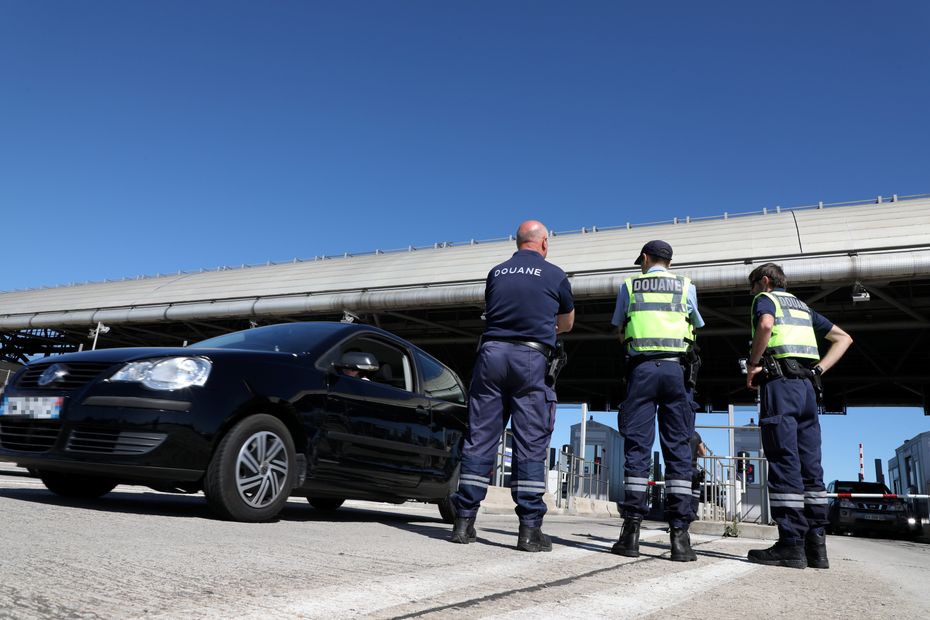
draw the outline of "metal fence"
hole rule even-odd
[[[559,456],[559,462],[557,468],[556,502],[559,507],[568,506],[570,498],[578,497],[605,501],[609,500],[609,490],[610,472],[609,468],[596,461],[588,461],[578,456],[563,452]]]

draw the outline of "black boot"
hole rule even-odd
[[[611,553],[627,557],[639,557],[639,540],[642,517],[637,516],[635,517],[626,517],[624,520],[619,540],[611,547]]]
[[[473,517],[468,518],[464,517],[456,517],[454,521],[454,527],[451,539],[453,543],[467,544],[476,540],[476,531],[474,526],[475,518]]]
[[[520,550],[530,552],[548,552],[552,550],[552,546],[551,539],[541,531],[541,527],[530,527],[521,524],[519,528],[517,548]]]
[[[671,554],[670,559],[673,561],[681,562],[696,561],[697,557],[691,546],[689,532],[682,528],[670,527]]]
[[[807,561],[804,548],[801,544],[795,545],[789,545],[778,541],[772,547],[765,549],[750,550],[747,555],[749,561],[755,563],[772,566],[780,566],[803,569],[807,566]]]
[[[821,531],[818,535],[814,530],[809,530],[806,536],[804,545],[807,563],[807,566],[812,568],[825,569],[829,568],[829,563],[827,555],[825,534]]]

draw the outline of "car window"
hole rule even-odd
[[[319,322],[317,323],[288,323],[255,328],[226,334],[193,344],[191,348],[214,348],[293,353],[302,353],[310,350],[319,344],[318,343],[345,327],[339,324]]]
[[[345,341],[327,353],[320,361],[322,365],[327,367],[338,361],[346,352],[362,352],[371,354],[378,360],[379,370],[363,374],[360,378],[411,392],[415,389],[414,375],[408,354],[398,347],[376,338],[360,336]]]
[[[424,354],[417,351],[416,355],[423,381],[422,392],[430,397],[456,403],[465,403],[465,395],[454,374],[450,370]]]
[[[835,485],[835,493],[856,493],[879,494],[886,494],[891,493],[884,484],[873,482],[845,481],[837,481]]]

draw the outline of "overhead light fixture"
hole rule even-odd
[[[852,288],[851,295],[851,299],[853,303],[857,303],[866,302],[870,301],[870,294],[863,286],[860,282],[855,282]]]

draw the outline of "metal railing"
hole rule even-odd
[[[763,457],[757,456],[708,455],[699,459],[699,468],[704,474],[699,486],[701,494],[697,517],[704,520],[751,522],[767,524],[771,521],[766,481],[767,471],[767,460]]]
[[[587,461],[580,457],[563,452],[559,456],[556,496],[556,504],[560,507],[566,506],[572,497],[579,497],[607,501],[609,497],[609,491],[610,473],[609,468],[597,462]]]

